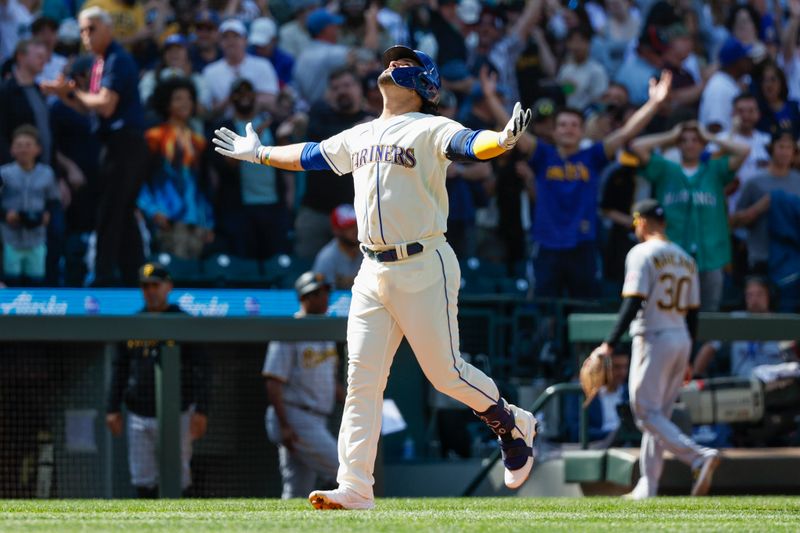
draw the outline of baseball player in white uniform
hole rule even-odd
[[[337,442],[328,429],[328,418],[333,411],[335,399],[344,397],[336,379],[339,358],[334,341],[273,342],[269,346],[262,370],[270,403],[266,415],[266,428],[269,440],[278,445],[280,467],[283,484],[282,498],[306,497],[313,488],[318,478],[327,481],[335,480],[338,467]],[[311,315],[323,315],[327,312],[330,287],[322,275],[314,272],[306,272],[296,280],[295,287],[303,309],[295,315],[299,318]]]
[[[695,470],[696,478],[691,491],[692,496],[708,494],[714,472],[720,461],[719,451],[698,445],[671,422],[670,417],[686,371],[697,326],[697,311],[700,305],[699,280],[696,263],[682,248],[666,239],[664,209],[654,200],[642,200],[633,209],[635,232],[640,242],[626,256],[623,302],[615,327],[598,350],[604,356],[610,356],[629,324],[633,341],[629,385],[631,406],[637,424],[643,433],[640,455],[640,478],[632,492],[625,496],[629,499],[643,499],[657,495],[658,483],[663,467],[663,450],[668,450]]]
[[[452,120],[434,115],[441,83],[435,63],[425,53],[396,45],[383,53],[384,70],[377,80],[385,104],[380,118],[355,126],[319,143],[303,143],[286,146],[262,146],[249,125],[245,138],[225,129],[215,131],[216,151],[227,156],[289,170],[329,169],[338,174],[353,173],[358,234],[364,259],[354,283],[348,323],[348,387],[338,445],[339,466],[336,490],[311,492],[308,499],[316,509],[369,509],[374,507],[373,471],[381,425],[383,395],[392,359],[404,335],[408,340],[422,369],[435,388],[467,405],[497,434],[503,454],[506,486],[517,489],[527,478],[533,466],[533,446],[537,422],[531,413],[503,401],[493,380],[460,358],[457,313],[460,272],[457,258],[445,239],[448,204],[445,183],[447,166],[453,161],[483,161],[511,150],[530,123],[531,112],[516,105],[510,121],[501,131],[471,130]]]

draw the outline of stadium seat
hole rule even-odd
[[[312,265],[312,261],[298,258],[283,254],[279,254],[263,262],[262,266],[266,281],[271,287],[285,289],[290,289],[294,287],[295,280],[303,273],[311,269]]]
[[[209,258],[204,261],[204,273],[207,279],[215,286],[222,287],[267,287],[268,281],[263,272],[259,261],[255,260],[220,254]]]
[[[172,255],[168,253],[158,253],[150,258],[150,261],[155,261],[160,263],[166,267],[170,274],[176,286],[181,287],[200,287],[205,286],[209,283],[203,273],[202,262],[198,260],[183,259]]]

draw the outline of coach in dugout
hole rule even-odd
[[[129,465],[131,480],[139,498],[154,498],[158,496],[159,473],[157,456],[158,436],[158,422],[155,411],[155,365],[158,360],[163,343],[159,341],[143,340],[128,340],[126,345],[119,348],[113,362],[111,380],[107,406],[106,424],[113,435],[118,437],[123,431],[123,419],[120,407],[124,401],[128,411],[127,426]],[[205,434],[207,426],[208,398],[208,369],[205,354],[199,349],[190,345],[182,345],[181,356],[181,416],[180,420],[181,444],[182,488],[185,492],[191,483],[190,466],[192,451],[192,442]],[[168,297],[173,285],[167,269],[158,263],[146,263],[140,268],[139,277],[145,304],[143,313],[184,313],[177,305],[168,303]]]

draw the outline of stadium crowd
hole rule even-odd
[[[296,174],[222,158],[209,147],[210,132],[221,124],[241,134],[250,121],[265,145],[319,140],[379,114],[382,99],[377,87],[381,51],[398,42],[425,51],[437,60],[444,86],[438,111],[476,129],[502,126],[517,99],[534,111],[531,135],[518,149],[491,163],[453,164],[448,168],[448,237],[459,257],[506,265],[510,274],[527,261],[535,295],[588,298],[619,293],[626,252],[634,245],[630,209],[634,201],[652,195],[666,207],[670,237],[697,258],[702,276],[704,309],[719,309],[724,287],[743,287],[746,275],[763,274],[778,289],[780,310],[792,310],[800,298],[800,47],[800,0],[699,1],[687,0],[373,1],[257,0],[0,0],[0,173],[5,184],[1,198],[4,284],[133,286],[142,261],[162,252],[191,261],[219,254],[261,260],[287,253],[306,261],[347,289],[358,263],[351,177],[316,171]]]

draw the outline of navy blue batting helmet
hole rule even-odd
[[[388,67],[390,62],[399,59],[410,59],[421,66],[397,68],[391,72],[392,79],[399,86],[411,89],[417,92],[424,101],[434,104],[438,103],[441,84],[439,72],[433,60],[428,55],[421,51],[411,49],[405,46],[397,45],[387,49],[382,56],[382,61],[384,68]]]

